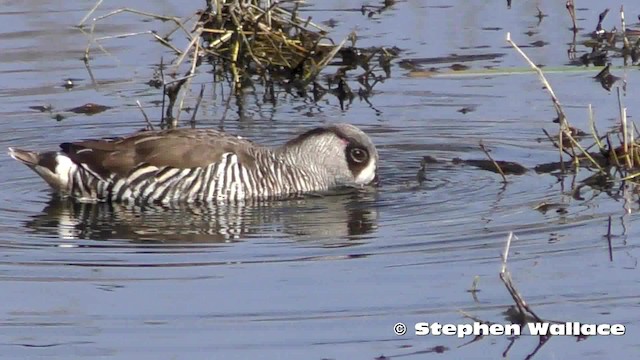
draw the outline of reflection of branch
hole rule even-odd
[[[606,238],[607,238],[608,246],[609,258],[610,262],[613,262],[612,243],[611,240],[612,239],[611,230],[612,222],[612,218],[610,215],[608,218],[608,226]]]
[[[470,314],[462,310],[458,311],[464,316],[476,322],[489,326],[493,325],[494,323],[489,321],[485,321]],[[481,333],[480,335],[476,335],[472,340],[462,344],[457,347],[460,348],[466,346],[470,344],[478,341],[485,337]]]
[[[573,25],[572,30],[575,34],[578,31],[576,19],[574,0],[568,0],[566,4],[566,7],[570,15]]]

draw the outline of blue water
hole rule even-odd
[[[117,207],[82,205],[56,198],[36,175],[7,156],[0,157],[0,351],[4,358],[69,358],[92,357],[120,359],[273,358],[350,359],[447,357],[499,359],[511,342],[506,336],[492,336],[467,344],[473,338],[394,336],[393,325],[402,321],[411,328],[415,322],[470,323],[461,310],[485,321],[507,323],[504,312],[514,303],[498,276],[507,233],[516,233],[508,263],[517,287],[539,317],[550,320],[626,324],[627,336],[591,337],[578,343],[574,337],[553,337],[534,358],[628,358],[640,351],[634,336],[640,322],[637,262],[637,187],[615,183],[608,189],[580,185],[588,170],[561,179],[531,170],[503,185],[498,174],[447,162],[452,158],[485,159],[478,145],[481,140],[498,160],[516,161],[527,167],[558,160],[558,152],[545,140],[541,128],[556,133],[552,103],[534,74],[416,77],[399,65],[399,60],[465,55],[499,54],[491,59],[465,62],[472,70],[525,68],[527,63],[504,41],[507,31],[535,62],[550,68],[568,65],[567,49],[572,39],[571,24],[563,1],[515,2],[509,11],[504,2],[452,1],[404,1],[371,18],[360,14],[360,1],[312,1],[302,11],[316,22],[336,20],[331,36],[339,41],[355,29],[359,46],[398,46],[402,51],[392,67],[392,76],[376,86],[368,103],[356,97],[344,111],[330,95],[315,103],[278,91],[276,104],[263,101],[261,89],[246,92],[241,111],[235,99],[225,112],[228,89],[212,86],[205,65],[192,85],[191,106],[203,82],[208,85],[197,117],[198,127],[219,127],[224,114],[224,129],[260,143],[276,145],[311,127],[332,122],[351,122],[369,133],[380,150],[381,186],[375,193],[280,202],[256,207],[189,208],[141,213]],[[90,65],[96,85],[81,60],[91,39],[150,30],[166,33],[175,25],[125,13],[98,20],[91,36],[91,18],[82,32],[75,27],[95,3],[76,1],[5,2],[0,12],[0,77],[0,145],[44,150],[68,140],[129,134],[146,126],[135,101],[139,100],[152,119],[159,119],[161,92],[147,85],[161,59],[166,63],[175,55],[146,35],[100,40],[90,46]],[[618,126],[617,96],[602,89],[591,71],[549,72],[548,76],[573,125],[587,131],[587,106],[592,103],[600,131]],[[124,7],[181,17],[190,16],[204,1],[105,1],[92,17]],[[595,26],[603,5],[596,1],[579,1],[578,55],[590,51],[580,44]],[[638,73],[630,68],[613,70],[629,83],[622,99],[633,121]],[[508,358],[523,358],[534,350],[539,339],[523,335],[510,348]],[[90,102],[112,108],[92,116],[65,111]],[[420,184],[416,177],[423,155],[445,161],[427,166],[427,181]],[[637,27],[638,4],[626,2],[627,26]],[[605,28],[619,27],[617,9],[612,9],[604,22]],[[171,37],[178,48],[186,48],[186,36],[178,31]],[[479,276],[477,300],[467,291]],[[543,202],[558,205],[545,212],[534,209]],[[29,106],[53,106],[52,112],[37,112]],[[536,4],[548,15],[538,25]],[[611,216],[611,261],[606,235]],[[63,86],[69,77],[76,84],[70,91]],[[450,63],[423,65],[446,70]],[[527,46],[537,41],[545,42],[543,47]],[[474,110],[465,114],[458,111],[466,106]]]

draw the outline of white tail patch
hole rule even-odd
[[[37,164],[32,167],[35,172],[39,175],[52,187],[57,190],[65,192],[71,192],[71,179],[75,171],[77,171],[77,165],[68,157],[62,153],[57,153],[55,156],[55,167],[53,170],[48,167]]]
[[[55,158],[57,162],[56,169],[55,167],[55,172],[58,176],[61,182],[66,185],[69,184],[71,176],[73,175],[73,172],[77,171],[77,165],[67,156],[61,153],[58,153]]]

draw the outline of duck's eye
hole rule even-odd
[[[365,162],[368,158],[368,152],[365,150],[361,148],[352,148],[349,153],[350,156],[352,160],[356,163],[361,163]]]

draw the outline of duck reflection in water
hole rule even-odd
[[[54,194],[40,214],[35,215],[24,225],[34,232],[63,239],[83,239],[102,240],[123,239],[135,242],[182,243],[221,243],[238,241],[248,237],[288,238],[298,241],[319,241],[320,246],[332,247],[356,245],[368,235],[376,230],[378,216],[373,193],[359,191],[353,193],[329,196],[308,196],[296,199],[238,204],[230,204],[162,206],[150,206],[140,207],[115,203],[85,203]]]

